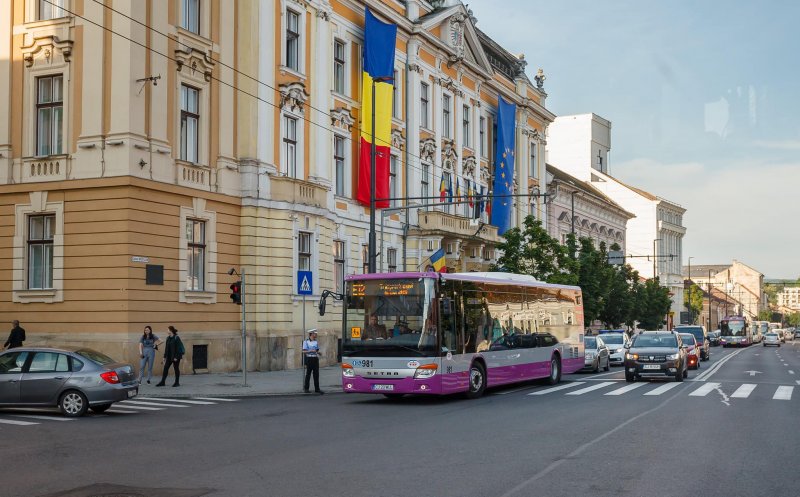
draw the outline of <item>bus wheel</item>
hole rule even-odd
[[[486,377],[485,368],[480,363],[476,362],[470,367],[469,382],[469,390],[467,394],[467,398],[473,399],[481,397],[485,391],[486,385]]]
[[[547,383],[551,385],[554,385],[560,382],[561,376],[561,365],[560,361],[558,357],[555,356],[551,358],[550,369],[550,374],[548,378]]]

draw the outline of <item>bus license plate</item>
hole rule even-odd
[[[372,389],[374,390],[387,391],[391,391],[394,389],[394,385],[388,384],[389,385],[377,384],[376,385],[372,385]]]
[[[643,369],[653,370],[653,369],[657,370],[661,368],[661,366],[659,365],[643,365]]]

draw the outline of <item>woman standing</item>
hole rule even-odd
[[[139,342],[140,362],[139,384],[141,384],[144,376],[145,370],[147,370],[147,383],[150,384],[152,376],[152,371],[155,358],[155,351],[158,345],[162,342],[159,337],[153,334],[152,329],[149,325],[144,327],[144,332]]]
[[[165,382],[168,376],[170,366],[174,367],[175,377],[175,383],[171,386],[176,387],[180,386],[179,381],[180,375],[179,364],[185,352],[184,346],[178,334],[178,330],[174,327],[170,325],[168,328],[170,333],[166,340],[164,351],[164,367],[161,382],[156,385],[158,387],[165,386]]]

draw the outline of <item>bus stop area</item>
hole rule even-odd
[[[161,387],[155,386],[159,378],[154,374],[151,384],[142,383],[139,388],[138,396],[143,398],[214,397],[277,396],[298,395],[316,395],[303,393],[303,383],[304,369],[258,372],[247,371],[247,386],[243,385],[242,373],[229,373],[181,374],[181,387],[174,388],[169,386]],[[339,364],[320,368],[320,387],[324,393],[342,393],[341,368]]]

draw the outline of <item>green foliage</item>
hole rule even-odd
[[[583,294],[585,322],[587,326],[596,320],[601,320],[608,328],[618,328],[624,325],[632,327],[638,322],[640,327],[647,329],[659,329],[671,305],[668,289],[659,285],[657,280],[642,283],[637,272],[628,265],[615,266],[608,263],[608,254],[604,243],[596,247],[591,239],[585,237],[578,240],[571,233],[563,245],[549,235],[540,222],[529,215],[524,221],[522,227],[509,230],[504,234],[504,241],[497,247],[503,252],[497,263],[492,269],[533,276],[540,280],[552,283],[580,286]],[[702,311],[702,292],[696,288],[697,297],[693,296],[693,300],[700,299],[700,307]],[[611,245],[611,250],[620,250],[619,244]]]
[[[789,327],[796,327],[800,326],[800,313],[794,313],[790,314],[786,317],[786,321]]]
[[[758,320],[760,321],[764,321],[771,322],[772,320],[772,311],[768,309],[767,309],[760,311],[758,315]]]
[[[688,288],[684,290],[684,296],[683,296],[685,305],[692,318],[692,324],[696,323],[697,319],[701,314],[703,310],[704,299],[702,290],[697,284],[692,284],[690,292]]]

